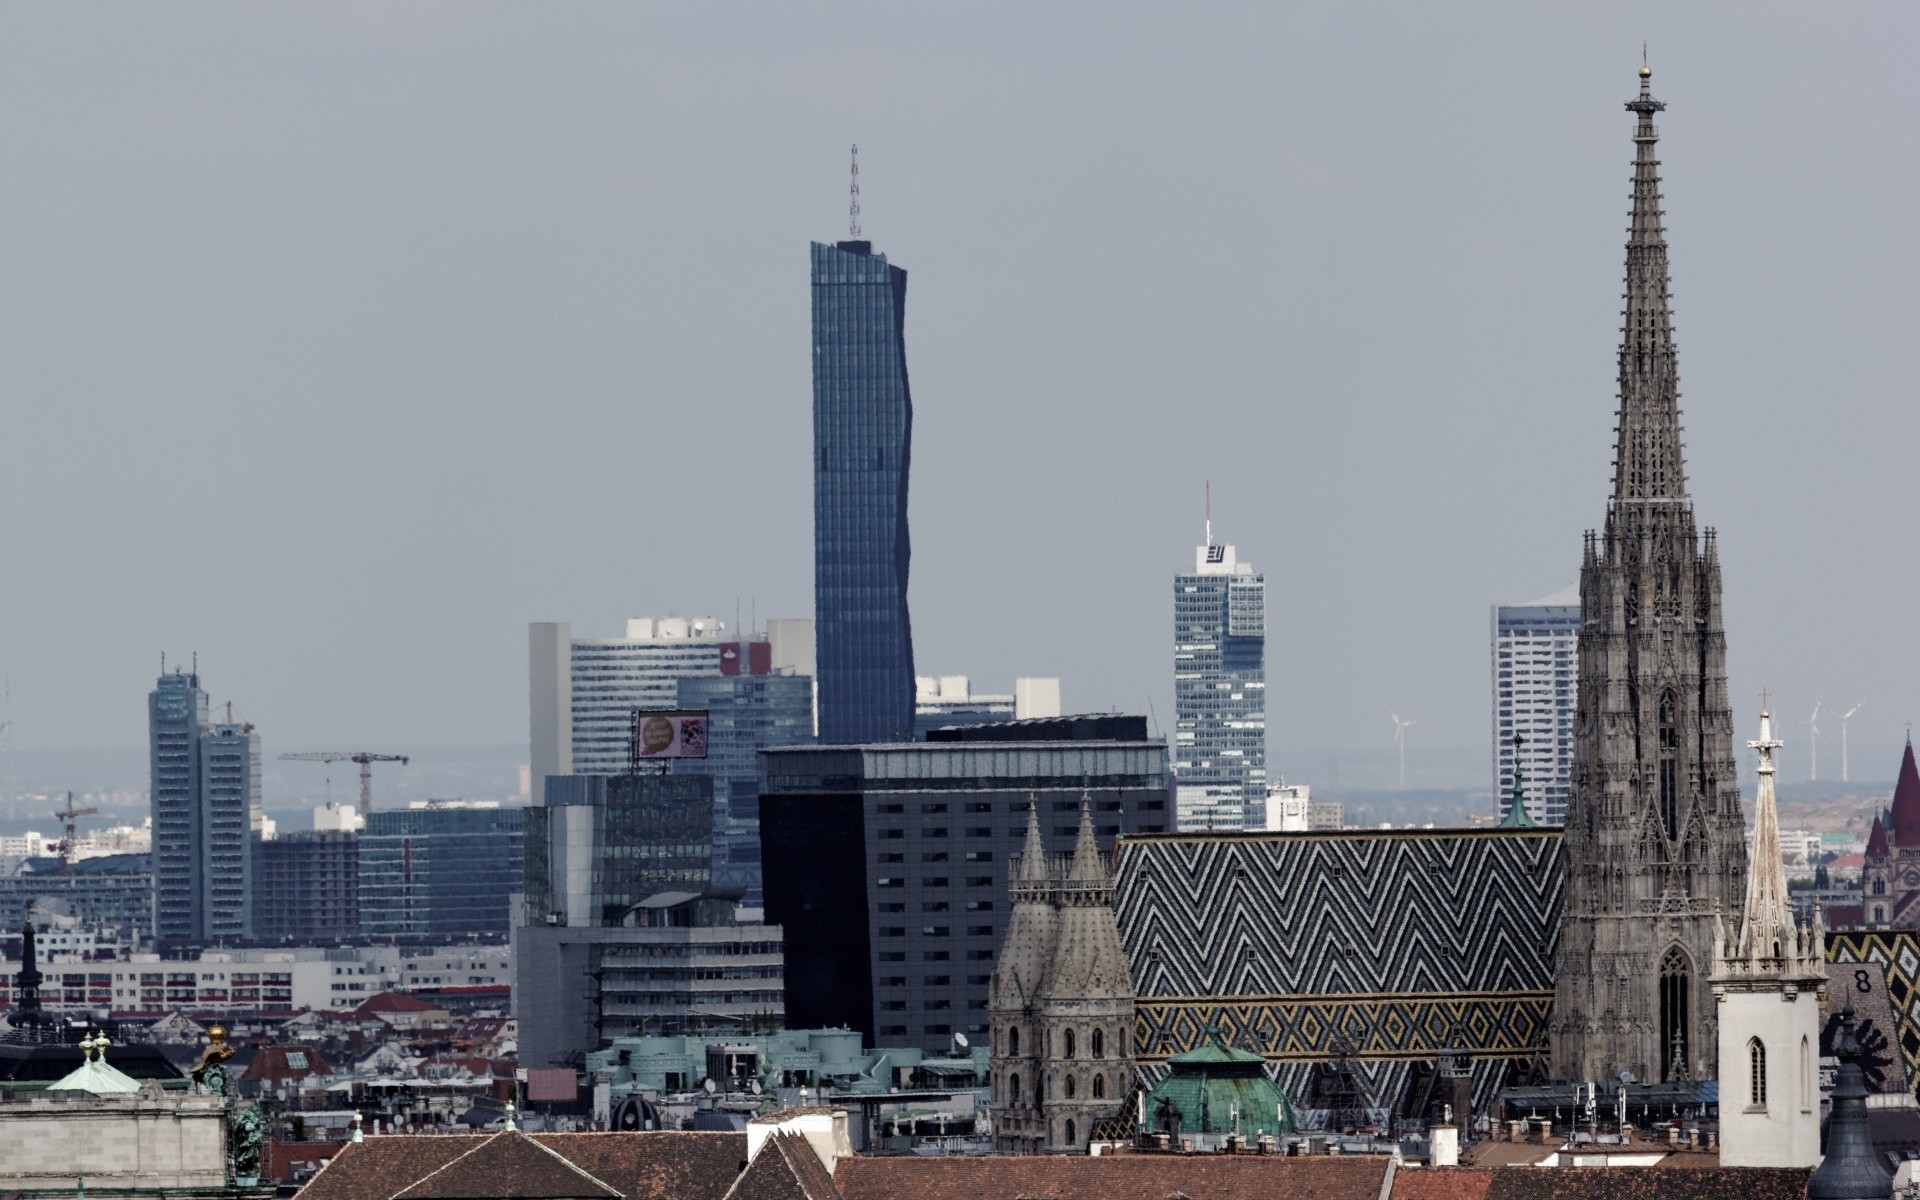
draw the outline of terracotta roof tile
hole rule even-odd
[[[1395,1173],[1390,1200],[1483,1200],[1496,1173],[1493,1168],[1455,1168],[1415,1169],[1403,1168]]]
[[[721,1200],[745,1165],[748,1141],[744,1132],[696,1132],[666,1131],[610,1133],[541,1133],[533,1137],[632,1200]]]
[[[1177,1193],[1194,1200],[1380,1200],[1389,1160],[1382,1156],[1289,1158],[1278,1155],[1120,1155],[1093,1157],[858,1157],[839,1160],[833,1178],[845,1200],[1010,1200],[1045,1197],[1049,1200],[1165,1200]]]
[[[1512,1168],[1496,1170],[1484,1200],[1799,1200],[1804,1197],[1810,1170],[1766,1168],[1658,1169],[1628,1167],[1582,1168]]]
[[[422,1136],[373,1136],[360,1143],[348,1143],[329,1164],[317,1173],[298,1193],[302,1200],[386,1200],[433,1171],[474,1148],[477,1139],[467,1135],[426,1135]]]
[[[583,1200],[590,1198],[616,1200],[622,1193],[574,1164],[554,1149],[515,1129],[481,1139],[465,1154],[451,1161],[394,1195],[396,1200]]]
[[[831,1175],[804,1137],[790,1133],[777,1133],[770,1136],[745,1171],[736,1180],[727,1194],[727,1200],[842,1200]]]

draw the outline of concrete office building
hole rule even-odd
[[[405,810],[377,811],[368,815],[366,830],[358,836],[358,891],[361,935],[377,941],[421,941],[473,937],[505,939],[510,929],[510,896],[522,890],[524,871],[524,808],[501,808],[497,803],[436,800],[416,803]]]
[[[1521,789],[1529,816],[1539,824],[1564,825],[1571,776],[1581,608],[1577,590],[1570,589],[1523,605],[1494,607],[1492,621],[1493,765],[1494,790],[1504,819],[1513,794],[1516,750],[1520,761]]]
[[[908,740],[913,736],[915,671],[908,601],[909,541],[907,504],[912,415],[903,328],[907,274],[862,239],[811,245],[814,454],[815,605],[820,741],[840,745]]]
[[[1144,717],[1089,715],[937,731],[930,742],[776,749],[765,752],[762,828],[767,919],[785,929],[786,1017],[793,1027],[845,1026],[862,1031],[872,1045],[942,1049],[954,1033],[985,1035],[987,990],[1006,915],[1007,863],[1023,844],[1029,803],[1040,804],[1047,851],[1062,854],[1073,847],[1083,792],[1092,798],[1097,837],[1105,848],[1122,832],[1161,832],[1169,829],[1169,770],[1166,743],[1148,739]]]
[[[624,638],[574,638],[569,622],[536,622],[529,626],[530,776],[536,802],[547,776],[620,773],[629,770],[631,715],[635,709],[670,710],[679,706],[678,687],[680,680],[764,675],[792,670],[811,657],[810,623],[803,620],[773,620],[766,640],[729,640],[725,626],[715,618],[638,618],[627,620]]]
[[[326,945],[352,940],[359,935],[358,834],[350,832],[304,830],[257,841],[254,847],[254,940],[261,943],[293,945]]]
[[[1174,576],[1174,670],[1176,715],[1174,757],[1179,827],[1184,830],[1262,828],[1267,790],[1264,655],[1264,577],[1236,557],[1235,546],[1212,543],[1209,520],[1206,544],[1197,548],[1194,572]]]
[[[207,698],[196,673],[177,670],[162,675],[149,698],[154,931],[162,946],[184,946],[245,941],[252,926],[252,840],[261,829],[259,739],[250,723],[211,723]]]
[[[525,909],[514,933],[522,1064],[559,1064],[616,1036],[638,1033],[692,1033],[718,1026],[779,1020],[781,1005],[779,932],[737,914],[741,891],[712,887],[716,793],[711,775],[628,775],[553,777],[544,804],[527,810]]]
[[[519,1061],[524,1066],[566,1065],[618,1038],[644,1035],[682,1036],[778,1029],[783,1021],[781,930],[761,923],[739,921],[738,891],[665,891],[640,900],[618,924],[595,927],[525,925],[515,930],[516,998],[520,1018]]]
[[[1020,677],[1016,679],[1014,693],[1005,695],[972,693],[969,677],[961,675],[916,678],[915,740],[924,740],[928,731],[936,728],[1057,717],[1061,715],[1059,678]]]
[[[58,858],[27,859],[14,874],[0,877],[0,928],[18,933],[35,901],[54,901],[88,930],[115,929],[128,936],[152,932],[154,885],[150,854],[124,854],[89,858],[76,863],[72,875],[62,872]]]

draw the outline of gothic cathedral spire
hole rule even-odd
[[[1628,240],[1613,488],[1602,531],[1587,534],[1582,570],[1574,767],[1564,840],[1566,870],[1552,1028],[1554,1072],[1566,1080],[1611,1080],[1625,1070],[1641,1081],[1708,1079],[1716,1071],[1715,1005],[1706,983],[1713,961],[1716,921],[1739,910],[1745,887],[1746,860],[1727,693],[1720,574],[1713,532],[1697,533],[1682,460],[1676,361],[1653,115],[1665,107],[1650,94],[1650,71],[1642,68],[1640,94],[1625,106],[1636,115],[1634,180]]]

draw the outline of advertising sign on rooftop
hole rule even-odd
[[[632,720],[632,754],[634,761],[689,758],[704,759],[707,755],[709,711],[703,710],[669,711],[651,712],[635,710]]]

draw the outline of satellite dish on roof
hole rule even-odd
[[[717,1086],[712,1078],[708,1078],[703,1081],[703,1088],[707,1093],[712,1094],[717,1091]]]
[[[969,1048],[970,1044],[969,1040],[964,1033],[955,1033],[953,1036],[953,1042],[956,1048],[963,1051]]]

